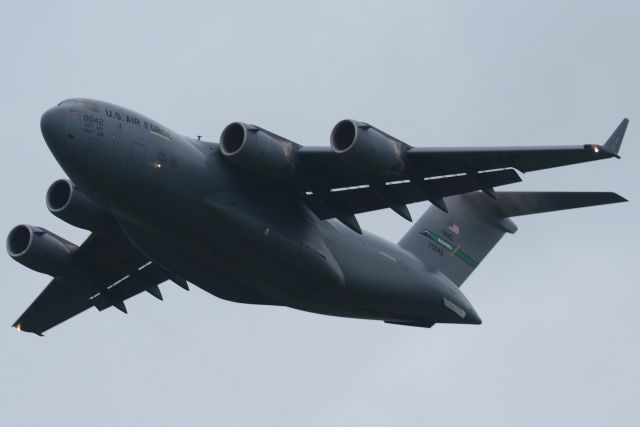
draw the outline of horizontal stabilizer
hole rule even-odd
[[[470,194],[465,196],[468,203],[473,204],[477,210],[502,218],[541,213],[555,211],[623,202],[628,201],[616,193],[608,192],[496,192],[497,201],[488,200],[479,193]]]
[[[495,192],[496,199],[491,198],[481,192],[476,192],[445,198],[449,212],[444,212],[435,207],[430,207],[401,240],[399,245],[448,277],[456,285],[460,286],[477,267],[505,233],[514,233],[518,228],[508,217],[622,202],[626,200],[615,193],[603,192]],[[456,312],[456,308],[445,302],[446,307]]]

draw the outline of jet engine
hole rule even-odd
[[[408,145],[376,128],[364,123],[353,120],[342,120],[336,124],[332,130],[330,139],[332,150],[346,159],[357,167],[375,174],[396,174],[402,171],[405,165],[404,158]]]
[[[230,123],[223,131],[220,140],[220,150],[223,155],[240,167],[252,172],[271,177],[278,177],[290,175],[294,170],[294,156],[297,145],[286,139],[256,126],[239,122]]]
[[[111,227],[115,224],[115,220],[107,210],[91,200],[75,187],[75,185],[70,181],[63,179],[53,182],[47,191],[46,200],[47,207],[51,213],[66,222],[77,227],[92,231],[99,231],[107,229]]]
[[[11,230],[7,238],[6,246],[8,254],[16,261],[33,270],[53,276],[62,276],[66,275],[71,271],[72,261],[72,254],[77,248],[77,246],[50,232],[42,228],[28,225],[18,225]]]

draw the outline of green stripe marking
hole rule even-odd
[[[464,262],[473,268],[477,267],[480,264],[470,256],[464,252],[457,248],[450,242],[438,235],[424,228],[420,233],[439,245]]]

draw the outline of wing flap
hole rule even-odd
[[[480,194],[471,194],[466,196],[468,203],[474,205],[478,211],[488,213],[495,217],[504,218],[578,208],[625,202],[628,200],[617,194],[610,192],[497,192],[497,201],[485,201]]]
[[[158,284],[163,282],[169,279],[165,271],[155,264],[146,264],[146,266],[138,271],[127,276],[101,292],[94,297],[96,307],[101,311],[109,307],[118,301],[123,301],[145,291],[154,290]]]
[[[519,182],[520,178],[513,169],[504,170],[482,173],[475,176],[465,175],[438,178],[419,182],[405,182],[387,185],[375,188],[371,187],[340,190],[322,194],[307,194],[304,199],[307,206],[321,219],[337,218],[349,215],[381,209],[389,207],[391,203],[400,204],[408,204],[433,199],[437,199],[456,194],[471,192],[482,188],[498,186]]]

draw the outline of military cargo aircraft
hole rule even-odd
[[[625,118],[606,143],[553,147],[424,148],[411,146],[366,123],[353,120],[339,121],[330,134],[330,147],[305,147],[252,124],[234,122],[223,129],[219,144],[180,135],[144,115],[110,103],[88,99],[68,99],[43,113],[40,128],[48,147],[69,178],[53,182],[45,197],[49,211],[64,221],[92,232],[80,247],[39,226],[17,225],[7,236],[8,255],[29,268],[54,278],[15,323],[14,328],[39,334],[93,306],[100,310],[113,307],[126,313],[125,300],[145,291],[161,300],[160,284],[168,280],[188,290],[188,281],[214,295],[233,302],[283,306],[328,315],[377,320],[395,324],[429,328],[436,323],[481,324],[481,319],[459,288],[504,234],[518,230],[510,217],[626,201],[613,192],[497,192],[493,188],[521,181],[519,173],[602,159],[617,157],[628,122]],[[407,204],[427,200],[432,204],[396,245],[361,230],[354,214],[388,208],[411,222]]]

